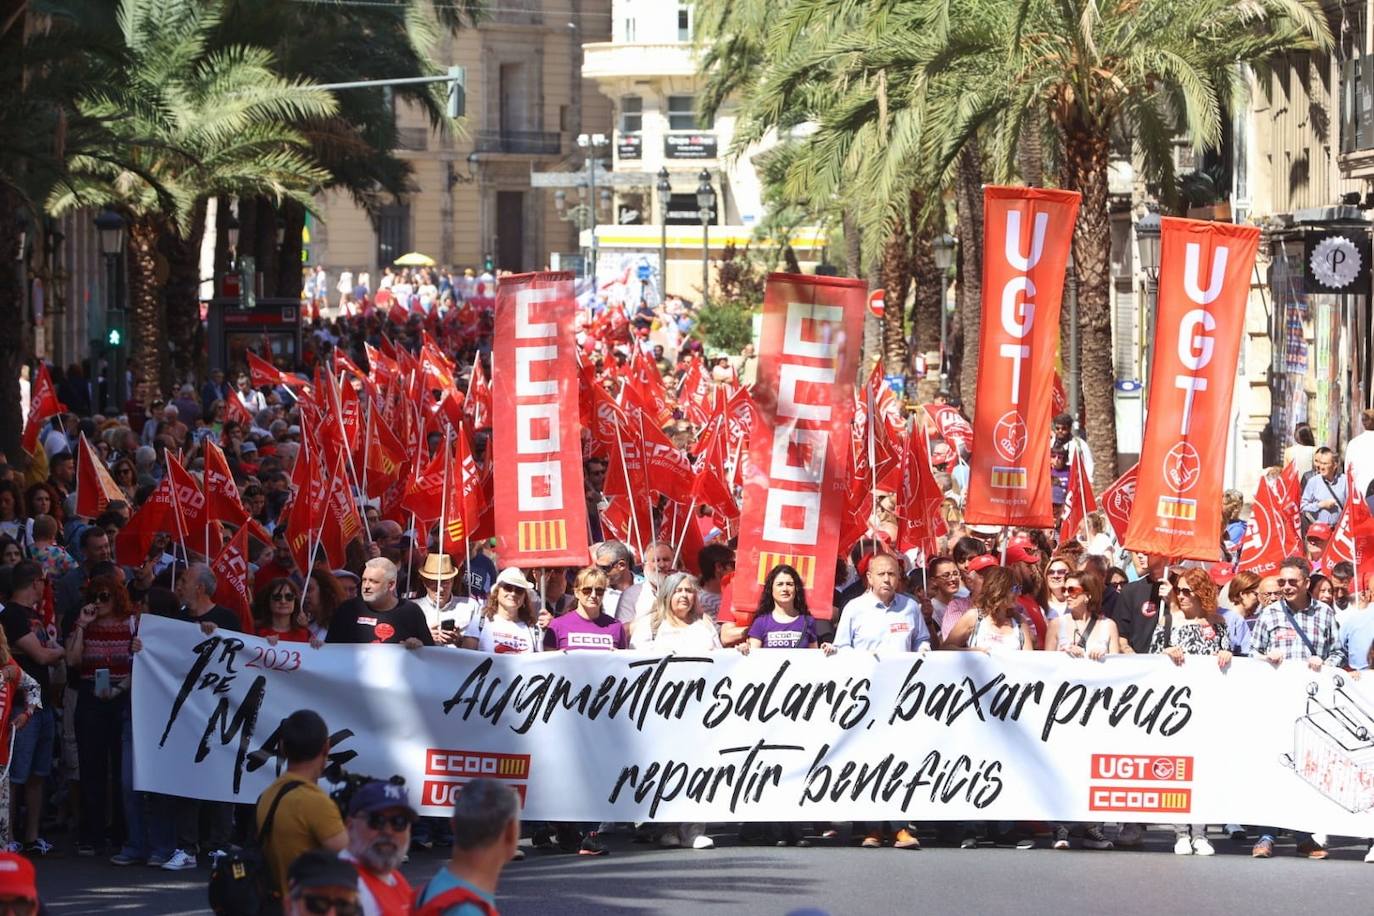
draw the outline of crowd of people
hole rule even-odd
[[[229,805],[134,790],[130,695],[141,615],[154,614],[295,643],[385,643],[504,654],[552,650],[750,652],[770,649],[1061,652],[1067,664],[1093,664],[1117,653],[1156,654],[1168,665],[1205,655],[1224,668],[1237,656],[1361,671],[1374,663],[1374,617],[1366,587],[1348,561],[1314,575],[1346,497],[1344,466],[1362,489],[1374,478],[1374,431],[1353,439],[1343,457],[1300,441],[1291,457],[1303,475],[1304,554],[1262,577],[1235,564],[1246,532],[1240,494],[1226,493],[1221,564],[1203,564],[1124,552],[1100,512],[1062,543],[1056,531],[967,527],[960,518],[968,455],[946,442],[942,513],[948,532],[929,555],[896,549],[897,509],[890,494],[876,492],[867,532],[836,561],[836,591],[819,602],[789,565],[769,571],[757,607],[742,607],[730,598],[737,536],[732,519],[701,509],[699,550],[655,538],[634,546],[613,537],[603,517],[606,460],[588,456],[584,472],[592,549],[585,567],[522,569],[503,563],[494,538],[473,540],[467,553],[440,552],[437,532],[382,516],[376,500],[358,501],[366,536],[349,543],[344,564],[297,567],[282,516],[291,498],[291,472],[309,430],[291,384],[254,385],[251,376],[213,369],[199,386],[189,380],[162,398],[142,384],[116,415],[98,411],[99,397],[68,397],[67,410],[44,425],[37,450],[24,467],[0,465],[0,669],[14,748],[0,795],[0,839],[11,853],[52,856],[56,830],[78,857],[106,856],[113,865],[185,870],[212,862],[253,833],[253,820]],[[308,373],[338,352],[366,370],[370,349],[388,343],[413,353],[435,339],[465,375],[491,357],[491,276],[387,270],[377,289],[405,302],[404,314],[390,313],[363,276],[340,278],[335,306],[319,273],[306,295],[331,303],[308,326],[308,347],[292,370]],[[273,539],[252,547],[250,613],[229,608],[209,557],[162,531],[138,563],[117,562],[113,549],[120,532],[161,482],[173,454],[202,477],[206,441],[221,448],[248,518]],[[450,831],[417,819],[404,790],[382,789],[356,795],[344,826],[313,791],[282,798],[273,863],[284,894],[343,892],[338,865],[318,856],[295,859],[305,846],[338,854],[360,869],[404,855],[405,841],[449,840]],[[642,351],[661,374],[670,398],[693,367],[710,384],[732,392],[753,379],[756,355],[706,352],[692,335],[691,305],[672,297],[661,306],[614,310],[592,301],[577,325],[580,348],[605,381]],[[95,518],[76,514],[77,453],[83,436],[120,491]],[[1143,825],[1126,823],[1110,838],[1101,824],[1055,824],[1042,840],[1054,849],[1139,846]],[[596,856],[608,851],[599,825],[538,824],[529,829],[532,845]],[[323,725],[303,712],[286,782],[317,779]],[[1032,846],[1038,837],[1000,824],[942,825],[937,837],[969,847],[990,841]],[[864,847],[916,848],[932,838],[922,825],[854,825],[853,838]],[[711,847],[720,824],[641,825],[637,838],[667,846]],[[777,823],[744,836],[803,846],[849,827]],[[505,814],[455,812],[480,821],[486,843],[498,825],[502,854],[517,855],[508,804],[486,800]],[[1249,843],[1256,858],[1273,855],[1279,829],[1226,824],[1230,840]],[[1071,417],[1056,418],[1052,454],[1092,461]],[[1205,824],[1176,824],[1176,853],[1212,855]],[[664,429],[674,444],[689,450],[701,432],[679,402]],[[1321,838],[1297,834],[1299,855],[1325,857]],[[475,463],[489,466],[486,432],[472,440]],[[375,868],[358,892],[381,901]],[[818,602],[836,609],[826,620],[810,612]],[[1056,502],[1066,485],[1055,462]],[[936,401],[958,407],[946,391]]]

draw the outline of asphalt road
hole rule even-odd
[[[1173,856],[1171,832],[1154,830],[1141,851],[1049,851],[1046,836],[1030,851],[996,848],[969,850],[928,845],[923,851],[869,850],[818,843],[811,849],[740,846],[732,836],[720,836],[714,851],[666,850],[633,845],[626,836],[608,837],[611,855],[596,859],[530,850],[528,858],[506,869],[498,902],[504,916],[564,914],[781,914],[810,906],[838,916],[900,912],[1002,914],[1107,912],[1122,916],[1203,910],[1213,913],[1277,914],[1369,912],[1374,865],[1363,864],[1364,843],[1333,838],[1332,857],[1323,862],[1296,858],[1291,843],[1282,843],[1274,860],[1254,861],[1246,847],[1213,836],[1218,855],[1210,859]],[[50,912],[59,916],[93,913],[144,914],[206,914],[205,869],[173,873],[139,867],[117,868],[99,860],[65,857],[39,863],[39,885]],[[414,853],[405,870],[412,883],[424,880],[440,867],[446,856],[438,850]]]

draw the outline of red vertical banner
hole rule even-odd
[[[984,267],[979,360],[979,377],[965,521],[972,524],[1013,525],[1046,528],[1054,526],[1048,444],[1050,440],[1055,366],[1064,276],[1080,201],[1079,193],[1038,188],[989,186],[984,188],[985,226]]]
[[[863,282],[844,278],[773,274],[768,279],[763,307],[755,414],[749,444],[736,571],[732,595],[735,609],[753,610],[766,573],[780,562],[794,566],[804,580],[809,608],[817,617],[830,618],[835,562],[845,513],[854,381],[858,365],[867,288]]]
[[[1218,559],[1226,440],[1247,297],[1260,235],[1259,228],[1173,218],[1162,219],[1158,304],[1149,391],[1149,404],[1136,496],[1124,544],[1131,549],[1173,557],[1212,560]]]
[[[492,359],[492,404],[501,411],[492,431],[495,462],[495,522],[500,554],[506,564],[522,566],[584,565],[588,560],[586,505],[580,450],[581,433],[576,345],[572,334],[576,305],[571,272],[542,272],[503,277],[498,285]]]

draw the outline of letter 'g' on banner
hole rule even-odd
[[[1125,539],[1127,548],[1166,556],[1206,560],[1217,560],[1226,440],[1247,295],[1260,236],[1259,228],[1167,217],[1161,221],[1161,249],[1158,302],[1149,391],[1149,406],[1135,498]]]
[[[1065,271],[1081,197],[1077,192],[1034,188],[985,186],[985,239],[978,384],[966,518],[967,523],[1047,528],[1054,525],[1048,454],[1061,300]]]
[[[544,272],[502,277],[497,291],[492,360],[493,403],[497,408],[493,431],[495,524],[503,564],[522,566],[584,565],[589,557],[586,506],[581,460],[577,364],[572,328],[576,305],[571,272]]]
[[[803,579],[810,611],[824,620],[831,616],[835,561],[846,501],[854,380],[857,370],[867,292],[864,282],[845,278],[772,273],[768,278],[763,308],[758,375],[753,391],[758,407],[750,439],[732,600],[736,609],[754,609],[762,583],[771,567],[782,563],[795,567]]]

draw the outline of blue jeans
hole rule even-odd
[[[130,858],[147,859],[153,851],[149,829],[151,821],[145,815],[145,793],[134,791],[134,744],[131,719],[131,710],[126,710],[122,738],[122,767],[121,778],[122,800],[125,816],[127,839],[120,853]],[[170,856],[172,849],[155,850],[165,857]]]

